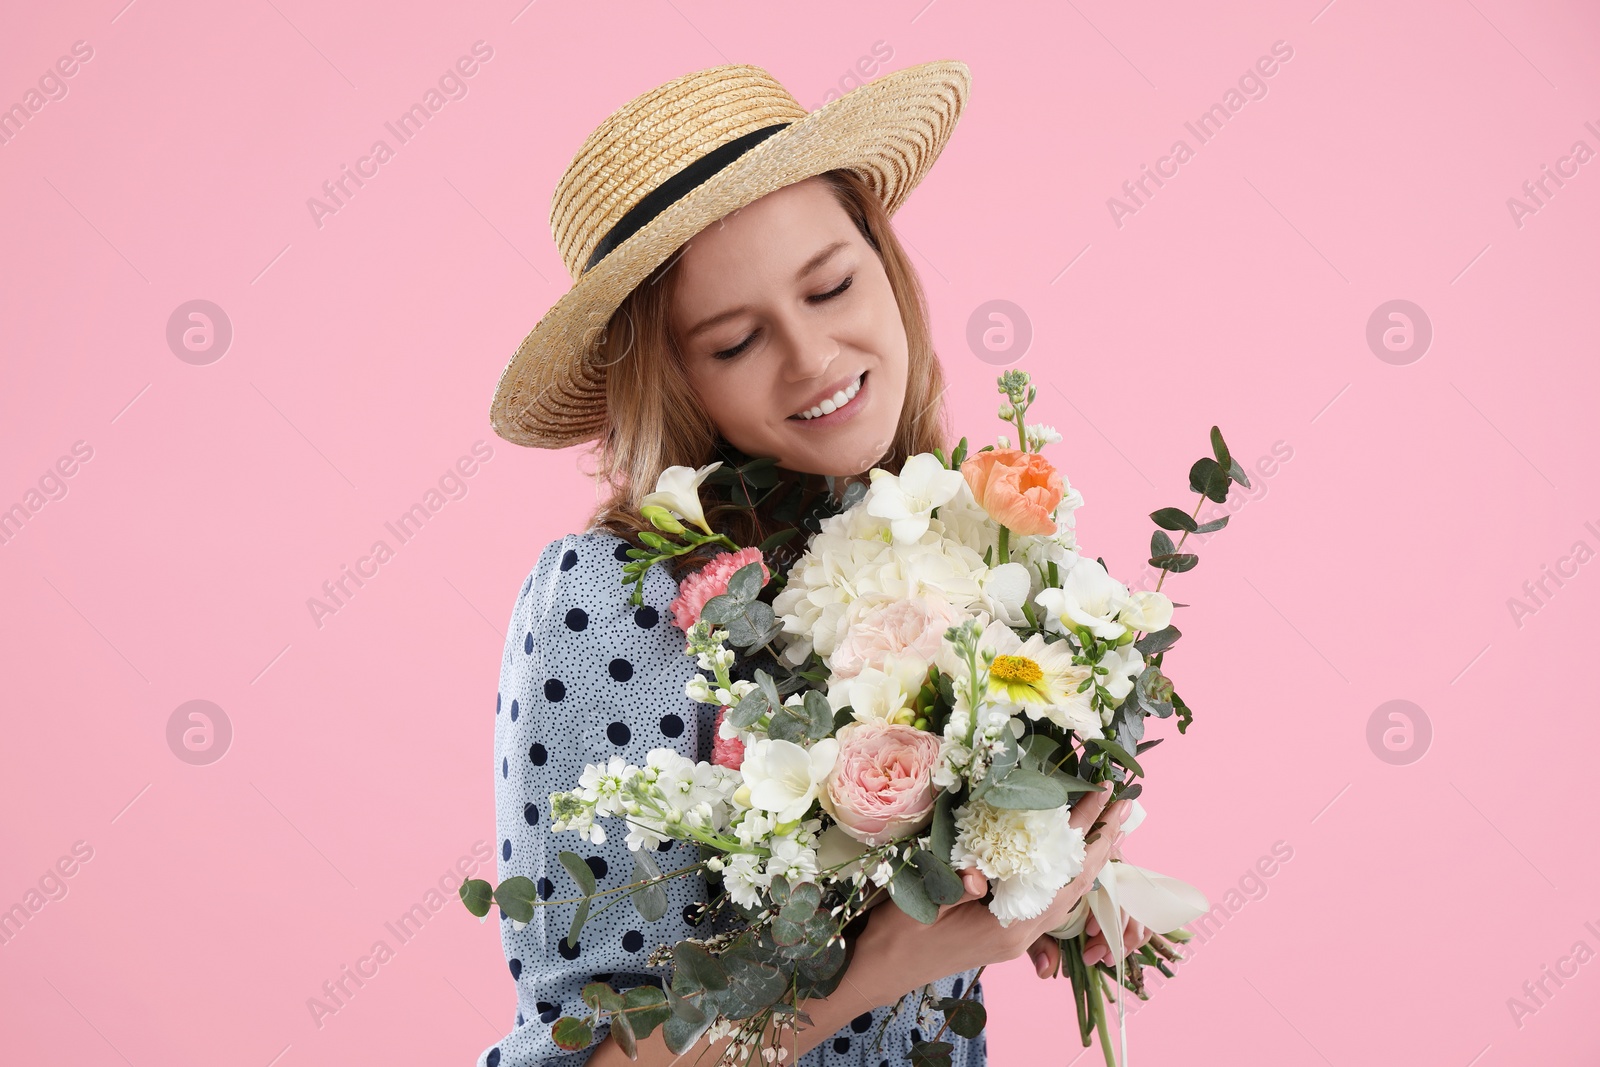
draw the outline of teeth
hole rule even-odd
[[[861,386],[862,379],[860,375],[845,389],[836,392],[833,396],[823,400],[820,404],[806,411],[799,413],[799,418],[804,421],[819,417],[833,412],[844,406],[857,395]]]

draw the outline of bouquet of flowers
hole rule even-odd
[[[1084,866],[1085,834],[1067,821],[1074,800],[1111,782],[1114,800],[1139,796],[1146,717],[1174,718],[1181,734],[1192,717],[1162,665],[1180,635],[1160,581],[1199,562],[1182,541],[1227,523],[1195,521],[1203,501],[1225,502],[1230,483],[1250,484],[1214,426],[1211,451],[1189,470],[1196,508],[1156,510],[1148,564],[1162,575],[1153,590],[1132,591],[1079,549],[1073,528],[1082,499],[1040,452],[1060,435],[1024,419],[1036,391],[1023,371],[1000,376],[1001,416],[1018,434],[968,454],[968,445],[908,457],[897,475],[880,468],[828,518],[787,573],[771,573],[765,558],[783,533],[758,546],[739,546],[707,525],[697,491],[708,478],[736,473],[747,502],[756,503],[749,486],[772,485],[769,459],[724,472],[719,464],[668,469],[643,505],[652,526],[623,569],[637,596],[647,567],[709,544],[726,549],[681,582],[670,612],[700,670],[685,687],[689,699],[719,706],[713,759],[697,763],[662,747],[638,767],[619,758],[587,767],[571,790],[551,795],[551,830],[603,842],[610,822],[624,827],[636,870],[629,884],[602,892],[579,854],[559,854],[584,897],[541,901],[526,877],[463,883],[461,899],[481,919],[497,903],[515,923],[528,923],[536,906],[577,904],[567,941],[575,943],[596,899],[623,893],[648,921],[664,914],[666,879],[700,873],[722,889],[703,905],[719,933],[658,949],[652,965],[673,964],[671,984],[618,991],[599,981],[582,991],[590,1016],[557,1020],[553,1037],[565,1047],[585,1047],[602,1016],[625,1051],[660,1026],[672,1051],[733,1035],[723,1062],[775,1061],[785,1033],[809,1022],[801,1002],[832,993],[845,972],[847,927],[884,898],[925,924],[964,895],[959,870],[976,867],[990,882],[988,905],[1001,924],[1038,917]],[[1096,1030],[1110,1064],[1107,999],[1146,995],[1142,968],[1168,969],[1191,921],[1209,907],[1201,893],[1178,881],[1113,859],[1058,931],[1085,1047]],[[944,1029],[975,1037],[986,1021],[973,982],[962,997],[936,1000],[945,1027],[912,1049],[913,1063],[949,1064]],[[698,842],[702,859],[685,869],[661,872],[651,857],[668,839]],[[1089,917],[1103,930],[1113,962],[1082,962]],[[1121,942],[1128,916],[1157,933],[1135,952]]]

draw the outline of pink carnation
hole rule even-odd
[[[742,567],[754,562],[761,562],[763,583],[771,577],[759,548],[747,547],[735,552],[724,552],[711,559],[704,567],[684,578],[680,585],[678,594],[669,607],[674,625],[686,632],[697,622],[706,602],[726,592],[732,575]]]
[[[712,764],[737,771],[742,767],[744,756],[744,745],[737,737],[723,738],[720,732],[725,714],[730,708],[724,705],[719,707],[716,717],[713,736]]]
[[[921,831],[931,822],[936,794],[931,775],[941,749],[939,736],[908,725],[872,720],[849,723],[838,731],[838,756],[818,798],[848,836],[874,847]]]

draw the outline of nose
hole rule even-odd
[[[780,327],[785,353],[783,373],[786,382],[796,384],[817,379],[823,376],[840,351],[839,345],[821,321],[807,321],[805,316],[789,319]]]

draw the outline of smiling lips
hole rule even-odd
[[[801,421],[810,421],[830,415],[850,404],[861,390],[866,372],[862,372],[846,387],[837,391],[811,408],[789,417]]]

